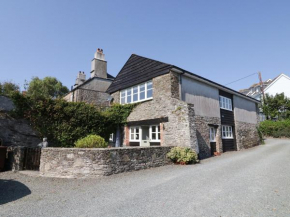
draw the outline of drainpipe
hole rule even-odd
[[[116,132],[116,136],[115,147],[120,147],[120,143],[121,139],[120,136],[121,138],[120,129],[119,125],[118,124]]]

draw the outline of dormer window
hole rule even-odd
[[[131,87],[121,91],[120,96],[120,103],[123,104],[127,104],[132,103],[145,101],[153,98],[153,87],[152,82],[151,80],[144,83]]]

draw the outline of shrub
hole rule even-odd
[[[80,148],[106,148],[108,145],[104,138],[100,137],[102,136],[94,135],[89,135],[85,137],[81,139],[80,139],[75,143],[75,147]]]
[[[257,130],[259,138],[261,144],[265,144],[264,139],[263,133],[259,127],[257,127]]]
[[[266,136],[274,137],[277,138],[286,137],[290,138],[290,120],[275,121],[267,120],[262,122],[261,122],[259,127],[259,131]]]
[[[183,164],[195,163],[199,162],[198,157],[196,153],[196,152],[189,148],[181,147],[175,147],[171,149],[169,153],[167,153],[167,157],[173,161],[173,162]]]

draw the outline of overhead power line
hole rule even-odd
[[[245,77],[239,79],[226,84],[225,85],[225,86],[236,82],[244,79],[254,75],[257,75],[259,73],[255,73],[251,74]]]

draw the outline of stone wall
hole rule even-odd
[[[170,163],[170,160],[166,156],[171,147],[138,147],[116,148],[85,149],[71,148],[43,148],[41,156],[40,171],[41,175],[49,177],[56,177],[77,178],[106,176],[119,173],[162,166]]]
[[[185,146],[190,147],[197,150],[197,146],[195,128],[193,120],[194,120],[194,109],[193,105],[180,100],[176,93],[179,93],[179,85],[177,81],[178,77],[176,74],[171,72],[171,73],[160,76],[153,79],[153,99],[142,103],[135,107],[129,116],[127,120],[129,122],[147,120],[149,119],[168,118],[168,122],[163,122],[162,135],[162,141],[161,145],[169,146]],[[126,135],[124,139],[126,140]]]
[[[260,142],[257,129],[257,124],[254,124],[236,121],[235,124],[235,130],[236,138],[237,150],[245,149],[250,148],[256,146],[260,144]]]
[[[209,130],[210,125],[214,125],[216,128],[216,148],[217,152],[222,152],[222,148],[221,129],[221,122],[220,118],[215,117],[211,117],[195,116],[195,121],[197,138],[198,142],[199,152],[199,156],[201,159],[210,157],[211,155],[210,139]]]
[[[111,98],[110,94],[104,92],[94,91],[96,90],[91,90],[77,89],[75,92],[75,97],[77,102],[84,102],[95,105],[95,106],[100,107],[107,107],[110,105],[110,101],[109,99]]]
[[[113,98],[113,103],[120,103],[120,91],[118,91],[112,94],[111,95]]]
[[[92,104],[96,106],[97,107],[106,107],[110,106],[110,101],[109,99],[111,98],[110,94],[109,94],[105,92],[112,82],[112,80],[111,79],[107,79],[96,77],[89,79],[91,80],[79,86],[65,96],[63,99],[70,102],[72,101],[75,102],[84,102]]]
[[[19,171],[23,170],[24,164],[25,147],[20,146],[18,147],[8,147],[7,151],[7,155],[8,157],[6,160],[5,170]]]

